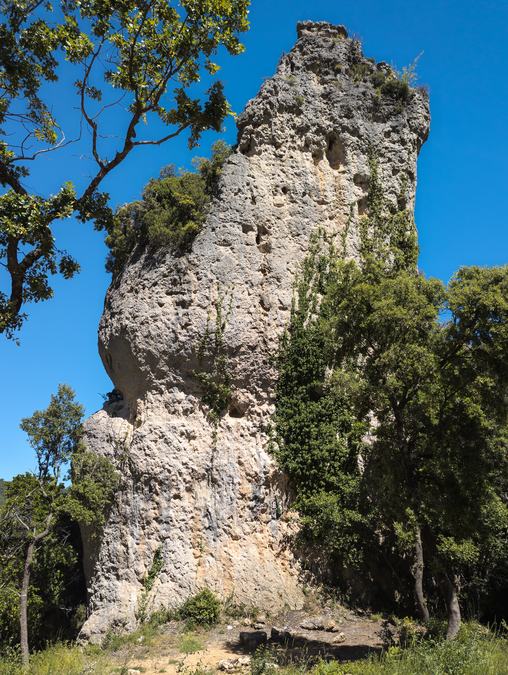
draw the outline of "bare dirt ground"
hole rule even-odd
[[[356,615],[345,610],[316,614],[300,611],[291,611],[275,618],[259,617],[255,622],[248,619],[235,620],[212,629],[187,632],[181,624],[175,622],[161,628],[159,632],[148,640],[140,639],[119,649],[113,656],[112,670],[127,675],[166,673],[171,674],[183,673],[187,674],[225,672],[238,673],[250,671],[250,659],[258,647],[263,647],[273,660],[283,664],[294,662],[311,664],[321,658],[348,661],[366,657],[369,653],[378,652],[382,646],[381,636],[381,620]]]

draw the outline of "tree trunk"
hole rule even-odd
[[[446,575],[445,579],[447,590],[448,620],[448,624],[446,638],[450,640],[455,638],[460,628],[461,622],[461,614],[459,602],[459,581],[457,576],[450,577]]]
[[[27,668],[29,664],[28,622],[27,610],[29,585],[30,581],[31,567],[35,545],[35,541],[33,539],[29,544],[27,550],[24,567],[20,600],[20,613],[19,617],[20,625],[20,643],[23,667]]]
[[[423,622],[427,623],[430,617],[423,589],[424,561],[423,548],[421,536],[421,531],[418,525],[416,529],[415,546],[415,558],[412,567],[412,572],[414,580],[414,587],[415,597],[420,617]]]
[[[34,553],[39,542],[43,540],[49,533],[53,514],[49,514],[46,520],[46,526],[45,530],[37,535],[30,541],[26,552],[20,598],[20,610],[19,614],[20,632],[20,643],[23,668],[28,669],[29,660],[28,623],[28,594],[30,581],[31,569]]]

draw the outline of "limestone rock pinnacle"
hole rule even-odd
[[[90,450],[109,457],[122,473],[122,483],[100,540],[84,536],[91,614],[83,630],[84,637],[96,638],[112,627],[133,627],[141,602],[148,613],[162,606],[175,606],[204,585],[225,597],[233,594],[238,602],[266,609],[301,606],[303,599],[298,566],[289,544],[294,525],[288,512],[285,479],[270,456],[268,430],[277,375],[272,358],[289,318],[295,276],[308,249],[310,235],[319,228],[337,237],[346,231],[347,255],[356,256],[358,243],[357,221],[366,208],[370,153],[376,152],[385,198],[412,208],[415,192],[417,155],[430,127],[426,92],[414,89],[404,102],[378,93],[375,74],[385,72],[386,66],[365,58],[358,41],[348,38],[345,28],[325,23],[299,22],[297,42],[238,119],[238,144],[222,172],[220,196],[213,201],[205,224],[189,252],[182,255],[166,250],[134,256],[108,290],[99,330],[100,355],[122,399],[109,402],[86,423],[86,439]],[[223,341],[233,392],[230,405],[215,429],[202,400],[202,385],[195,375],[200,366],[200,345],[207,330],[213,330],[218,303],[225,307]],[[149,594],[142,585],[159,550],[164,563]]]

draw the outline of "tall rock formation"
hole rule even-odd
[[[108,291],[99,331],[100,354],[108,373],[123,398],[108,403],[86,423],[88,448],[110,458],[122,473],[122,484],[99,542],[85,537],[91,614],[82,633],[95,638],[111,627],[132,627],[141,605],[149,612],[162,605],[175,606],[201,586],[211,587],[224,597],[233,594],[237,601],[269,609],[302,605],[297,563],[290,550],[291,519],[287,517],[284,481],[268,452],[269,428],[276,374],[272,357],[289,318],[294,280],[308,248],[310,234],[319,228],[346,239],[348,255],[356,256],[358,218],[366,208],[370,153],[376,153],[384,194],[392,203],[413,208],[417,154],[429,131],[428,96],[417,89],[405,93],[381,85],[390,76],[390,66],[364,58],[359,42],[348,38],[344,27],[323,23],[299,23],[297,43],[240,117],[237,148],[223,168],[220,197],[213,202],[205,224],[189,252],[183,255],[167,250],[135,255]],[[233,393],[229,408],[215,426],[203,401],[203,385],[195,373],[203,369],[202,348],[216,330],[218,308],[223,334],[219,346],[227,362]],[[162,561],[150,594],[142,585],[156,558]]]

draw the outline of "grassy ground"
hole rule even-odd
[[[406,649],[392,647],[381,656],[354,662],[344,663],[323,661],[313,665],[305,661],[282,667],[274,665],[274,655],[268,649],[253,656],[250,668],[251,675],[298,675],[305,672],[314,675],[508,675],[508,640],[495,635],[483,627],[472,623],[464,626],[455,642],[447,642],[441,639],[416,640]],[[214,635],[209,631],[188,631],[183,625],[171,629],[147,624],[139,630],[126,636],[110,636],[102,647],[92,646],[56,645],[32,656],[29,673],[33,675],[77,675],[92,674],[103,675],[114,674],[126,675],[131,668],[143,673],[182,672],[186,675],[207,675],[216,669],[199,665],[187,666],[184,659],[198,652],[204,655],[214,647]],[[23,672],[16,657],[0,659],[0,675],[19,675]],[[159,658],[165,654],[165,666],[154,669],[153,662],[154,654]]]
[[[85,646],[59,643],[31,656],[29,675],[111,675],[116,674],[127,675],[130,668],[142,672],[152,672],[151,662],[155,654],[159,658],[163,657],[168,669],[157,668],[157,672],[173,672],[184,663],[185,657],[205,649],[205,643],[209,636],[205,630],[190,630],[183,626],[171,627],[147,623],[134,632],[124,635],[109,635],[101,646],[95,645]],[[10,657],[0,658],[0,675],[26,675],[26,671],[21,668],[18,655],[14,654]]]
[[[508,640],[497,636],[478,624],[465,624],[456,640],[430,639],[418,641],[404,649],[393,647],[379,657],[348,663],[322,662],[312,667],[296,664],[276,671],[281,675],[297,675],[301,673],[311,673],[311,675],[508,675]],[[268,668],[261,667],[259,675],[271,668],[268,662]]]

